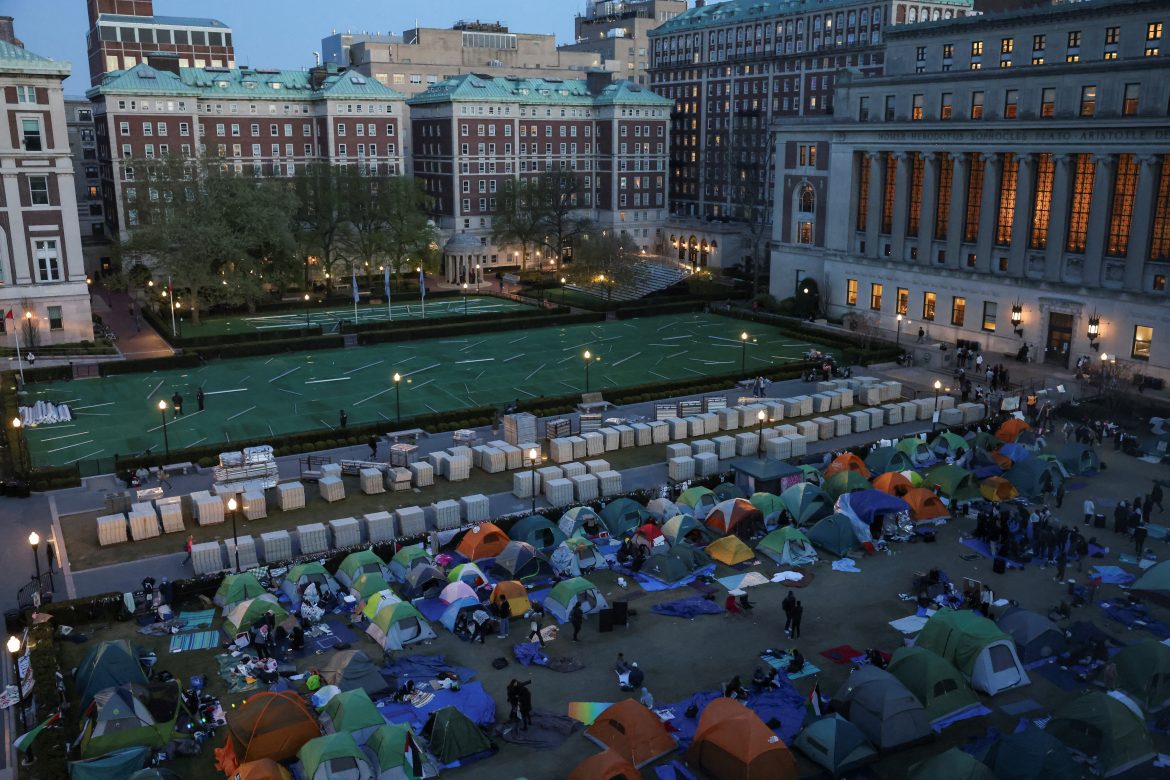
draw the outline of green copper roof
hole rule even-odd
[[[108,74],[100,85],[86,92],[91,99],[100,95],[169,95],[211,99],[215,97],[291,101],[330,99],[362,99],[403,100],[403,94],[373,79],[351,71],[331,72],[314,90],[310,72],[304,70],[201,68],[180,68],[179,76],[141,63],[132,68]]]
[[[655,37],[709,27],[714,27],[758,21],[778,17],[823,12],[839,8],[858,7],[867,7],[872,4],[866,0],[726,0],[722,2],[709,2],[701,7],[692,7],[650,31],[649,36]],[[973,0],[934,0],[936,2],[968,8],[973,7]]]
[[[427,90],[407,100],[411,106],[466,101],[520,102],[526,104],[597,106],[608,105],[633,105],[653,107],[668,107],[674,102],[629,81],[614,82],[595,95],[589,91],[587,81],[508,77],[485,77],[472,74],[461,74],[432,85]]]
[[[27,73],[49,74],[69,76],[72,66],[66,61],[58,61],[33,53],[22,47],[0,40],[0,71],[9,72],[15,71]]]

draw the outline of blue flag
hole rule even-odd
[[[356,279],[356,268],[351,268],[351,277],[353,296],[354,303],[357,304],[359,301],[359,294],[358,285]]]
[[[389,301],[391,297],[390,280],[390,271],[389,266],[383,266],[384,274],[384,292],[387,299]]]
[[[425,274],[421,267],[419,269],[419,275],[420,297],[425,298],[426,291],[425,278]]]

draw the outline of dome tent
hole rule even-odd
[[[696,764],[711,776],[726,780],[753,780],[758,777],[773,780],[794,780],[799,777],[793,756],[783,741],[752,711],[736,700],[728,698],[716,698],[703,709],[690,747],[687,752],[687,762]]]
[[[216,767],[231,776],[237,765],[265,758],[280,761],[292,758],[306,742],[319,736],[321,732],[315,717],[301,698],[291,691],[261,692],[250,695],[238,708],[229,711],[227,715],[228,734],[223,747],[215,749]]]
[[[699,486],[693,486],[682,492],[676,499],[677,505],[689,507],[693,510],[693,514],[701,519],[720,501],[710,488]]]
[[[417,563],[433,563],[431,557],[422,544],[403,547],[394,555],[387,568],[389,577],[398,582],[403,582],[410,569]]]
[[[777,522],[779,517],[787,510],[778,495],[766,492],[756,492],[750,497],[749,501],[760,511],[764,518],[766,524],[773,525]]]
[[[234,636],[242,631],[247,631],[268,611],[273,611],[277,625],[289,618],[289,614],[278,602],[276,597],[267,593],[238,604],[229,610],[225,610],[223,628],[230,636]]]
[[[359,687],[335,695],[324,706],[321,717],[322,728],[325,733],[349,733],[359,745],[363,744],[376,728],[386,722],[375,706],[369,695]]]
[[[917,487],[908,491],[900,498],[909,505],[910,518],[915,522],[926,522],[937,519],[950,517],[950,511],[932,491],[922,487]]]
[[[544,609],[561,623],[567,622],[574,605],[579,603],[585,615],[601,609],[608,608],[609,604],[597,586],[584,577],[577,577],[555,584],[543,602]]]
[[[595,538],[608,531],[600,515],[594,510],[587,506],[580,506],[571,509],[564,513],[558,522],[558,526],[563,534],[568,537],[581,536],[588,538]]]
[[[302,590],[311,583],[315,585],[319,593],[324,596],[327,591],[335,596],[340,593],[341,588],[338,583],[322,564],[314,561],[293,566],[287,573],[281,583],[280,591],[287,595],[294,608],[299,608]]]
[[[959,671],[950,662],[923,647],[897,647],[887,669],[923,704],[930,722],[936,723],[979,703],[978,697]]]
[[[374,771],[369,760],[349,733],[341,732],[316,738],[303,745],[297,755],[303,771],[298,776],[308,780],[374,780]]]
[[[787,509],[795,524],[800,525],[809,525],[832,512],[832,502],[829,498],[819,487],[806,482],[802,482],[792,486],[782,492],[779,497],[781,501]]]
[[[845,471],[854,471],[864,478],[868,480],[871,476],[871,471],[867,466],[864,461],[852,452],[845,452],[838,456],[824,469],[823,474],[827,480],[836,474]]]
[[[952,748],[944,752],[926,759],[911,766],[907,775],[907,780],[935,780],[940,777],[949,780],[996,780],[996,776],[989,767],[967,753],[957,748]]]
[[[755,557],[751,549],[741,540],[737,536],[729,535],[715,541],[706,547],[706,552],[712,559],[731,566],[750,560]]]
[[[645,706],[635,700],[627,698],[606,708],[585,731],[585,736],[603,748],[611,748],[628,757],[638,769],[677,749],[677,744],[659,717]]]
[[[376,780],[426,780],[439,776],[439,768],[423,748],[408,724],[385,724],[374,730],[367,740],[363,750],[373,757],[377,769]]]
[[[404,581],[399,590],[400,594],[404,599],[413,600],[419,598],[431,598],[436,597],[448,583],[446,576],[439,568],[430,563],[418,563],[409,570]]]
[[[497,603],[502,596],[508,600],[512,616],[517,617],[527,612],[531,607],[527,591],[519,581],[513,580],[504,580],[495,585],[491,594],[491,603]]]
[[[871,483],[858,472],[850,470],[843,470],[826,479],[823,488],[826,495],[834,501],[845,494],[871,489]]]
[[[550,563],[555,571],[560,575],[579,576],[599,568],[609,567],[603,555],[592,541],[583,537],[571,537],[563,541],[553,552],[550,558]]]
[[[739,498],[748,498],[743,490],[738,486],[732,483],[724,482],[715,486],[712,490],[717,500],[721,502],[732,499]]]
[[[856,534],[852,521],[847,517],[839,513],[830,515],[822,519],[808,531],[807,536],[813,545],[840,557],[847,555],[850,551],[861,546]]]
[[[988,747],[979,758],[1002,780],[1082,780],[1086,776],[1084,768],[1075,761],[1070,751],[1058,739],[1048,732],[1040,729],[1031,722],[1027,722],[1023,729],[1001,737]]]
[[[483,753],[495,750],[495,746],[474,722],[453,706],[447,706],[431,713],[423,727],[421,736],[426,740],[430,753],[436,757],[441,764],[446,765]]]
[[[405,645],[436,638],[434,631],[414,606],[405,602],[398,602],[378,611],[365,631],[385,650],[401,650]]]
[[[461,617],[469,620],[474,612],[485,607],[475,598],[465,597],[450,604],[445,608],[439,619],[440,624],[454,634]]]
[[[390,686],[377,669],[366,653],[360,650],[349,649],[335,652],[319,668],[324,684],[335,685],[343,691],[361,689],[372,696],[387,690]]]
[[[447,579],[449,583],[462,582],[473,588],[479,588],[490,582],[487,576],[475,562],[455,564],[447,573]]]
[[[183,702],[178,680],[165,683],[155,683],[145,686],[129,684],[105,689],[96,693],[84,713],[85,718],[79,740],[81,758],[94,758],[122,748],[142,746],[161,749],[179,735],[176,728],[181,718],[188,729],[194,724]]]
[[[350,586],[350,592],[359,599],[367,599],[380,592],[390,591],[390,587],[386,580],[380,572],[366,572],[361,574],[357,578]]]
[[[292,776],[289,770],[274,760],[265,758],[249,762],[240,766],[232,780],[292,780]]]
[[[756,548],[757,553],[762,553],[782,565],[801,565],[816,561],[818,557],[809,538],[797,528],[790,526],[785,526],[771,532],[760,541]]]
[[[1118,687],[1137,701],[1150,713],[1160,712],[1170,706],[1170,648],[1155,640],[1144,640],[1124,647],[1113,659],[1118,671]]]
[[[1056,710],[1044,730],[1058,739],[1072,751],[1084,758],[1094,761],[1101,776],[1110,777],[1125,772],[1154,758],[1156,753],[1145,723],[1139,715],[1120,700],[1104,693],[1090,692]]]
[[[864,735],[857,727],[836,713],[809,723],[793,741],[793,747],[827,770],[835,777],[847,774],[874,760],[878,754],[869,744]]]
[[[362,613],[365,618],[372,620],[379,611],[403,600],[390,590],[383,590],[372,595],[367,599],[365,604],[362,609]]]
[[[568,537],[559,528],[542,515],[530,515],[519,520],[510,528],[509,535],[512,540],[525,542],[538,549],[545,550],[554,548]]]
[[[893,445],[876,448],[866,456],[865,463],[872,473],[881,473],[893,471],[898,472],[905,470],[913,469],[916,465],[911,456]]]
[[[705,552],[684,545],[670,550],[667,554],[652,556],[647,560],[640,572],[666,583],[674,583],[691,576],[694,572],[710,563],[710,559]]]
[[[552,577],[552,568],[547,559],[531,545],[521,541],[510,541],[505,548],[497,555],[492,569],[499,574],[501,579],[513,579],[521,581],[548,577]]]
[[[104,689],[128,684],[147,685],[147,678],[137,658],[137,654],[127,640],[108,640],[97,644],[88,651],[74,674],[75,687],[80,699],[80,706],[86,707],[96,693]]]
[[[375,574],[385,577],[385,562],[371,550],[361,550],[347,555],[342,561],[336,573],[336,578],[341,585],[350,589],[356,581],[364,574]]]
[[[910,480],[897,471],[890,471],[879,475],[873,481],[874,488],[890,495],[901,498],[905,496],[914,487]]]
[[[479,599],[476,590],[466,583],[460,580],[458,580],[446,586],[439,594],[439,600],[445,604],[450,605],[463,598],[470,598],[478,601]]]
[[[718,537],[718,533],[711,527],[687,514],[677,514],[662,525],[661,531],[671,546],[675,546],[682,542],[700,546],[704,546]]]
[[[610,536],[615,537],[620,537],[651,520],[652,514],[640,504],[628,498],[619,498],[608,503],[600,510],[600,516]]]
[[[465,532],[456,549],[457,553],[468,560],[472,561],[496,557],[505,549],[509,542],[509,536],[493,523],[485,522],[472,527]]]
[[[267,591],[250,571],[239,574],[229,574],[224,577],[213,599],[213,603],[221,607],[230,607],[240,602],[263,594]]]
[[[1054,623],[1045,616],[1039,613],[1019,608],[1009,608],[1000,615],[996,622],[997,626],[1014,640],[1020,660],[1027,664],[1062,653],[1067,645],[1067,640],[1063,631]]]
[[[926,739],[932,734],[923,705],[895,676],[872,665],[865,665],[853,671],[834,699],[846,708],[846,717],[881,751]]]
[[[928,470],[924,476],[924,483],[928,486],[937,486],[941,494],[954,501],[963,501],[977,499],[981,496],[978,483],[973,473],[959,466],[947,464],[939,464]]]
[[[567,780],[636,780],[641,777],[639,771],[629,760],[613,749],[609,748],[583,760],[569,773]]]
[[[733,498],[721,502],[714,506],[705,518],[705,524],[720,534],[726,534],[735,533],[741,535],[746,535],[763,526],[763,513],[748,500],[741,498]]]
[[[927,621],[916,642],[916,646],[930,650],[952,663],[971,683],[972,687],[991,696],[1008,689],[1030,684],[1030,680],[1017,654],[1014,642],[990,620],[972,612],[940,609]]]

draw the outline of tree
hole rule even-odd
[[[581,189],[581,178],[573,171],[547,171],[536,180],[534,193],[542,229],[541,245],[547,248],[550,256],[557,258],[558,267],[562,267],[566,248],[572,253],[572,246],[578,237],[589,232],[593,227],[592,220],[580,214],[577,200]]]
[[[612,290],[615,285],[630,286],[637,282],[642,272],[638,245],[625,233],[618,234],[613,231],[596,231],[582,236],[571,264],[565,267],[565,276],[577,284],[586,285],[600,284],[605,288],[607,300],[612,297]]]
[[[345,188],[349,180],[348,168],[322,163],[309,164],[299,171],[295,179],[295,190],[300,209],[295,219],[297,236],[301,251],[305,257],[316,256],[324,273],[336,279],[336,265],[341,258],[342,242],[349,226],[348,193]],[[308,283],[308,268],[306,262],[306,286]]]
[[[400,278],[403,270],[410,271],[415,265],[432,269],[438,256],[438,235],[433,222],[428,218],[429,200],[420,182],[411,177],[400,176],[383,180],[379,185],[380,212],[384,215],[382,252],[386,263]]]
[[[517,177],[504,183],[499,202],[501,206],[494,217],[491,237],[494,244],[502,246],[520,245],[522,257],[521,269],[528,265],[529,248],[539,244],[545,232],[544,215],[539,198],[536,182]]]

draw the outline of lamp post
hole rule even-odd
[[[585,364],[585,391],[587,394],[590,390],[590,366],[593,361],[600,361],[602,357],[592,355],[591,351],[587,350],[583,353],[583,357]]]
[[[19,654],[22,644],[21,640],[17,637],[13,635],[8,638],[6,646],[11,658],[13,667],[13,680],[17,690],[17,699],[16,706],[18,710],[22,734],[27,731],[27,726],[23,702],[23,688],[19,665]]]
[[[477,294],[479,294],[482,281],[482,264],[477,262],[476,267],[476,288]]]
[[[907,324],[909,324],[909,320],[905,318],[903,314],[899,313],[896,317],[897,325],[896,346],[900,347],[900,336],[903,323],[904,319]]]
[[[237,499],[233,496],[227,501],[227,508],[232,520],[233,544],[235,556],[235,571],[237,574],[241,571],[239,554],[236,517],[238,505]]]
[[[939,404],[939,395],[942,388],[942,384],[941,381],[936,379],[933,385],[934,391],[934,403],[932,417],[932,431],[935,430],[939,417],[938,402]]]
[[[761,459],[763,459],[763,451],[764,451],[762,435],[762,427],[767,418],[766,410],[760,409],[757,414],[758,426],[757,430],[758,444],[757,456]]]
[[[169,440],[167,430],[167,418],[166,414],[167,408],[167,401],[160,399],[157,405],[162,418],[162,428],[164,439],[164,447],[166,456],[169,458]]]
[[[740,338],[742,347],[741,354],[741,372],[746,373],[746,352],[748,343],[749,335],[746,331],[740,333]]]
[[[304,296],[305,308],[305,319],[306,329],[310,328],[310,314],[308,305],[310,300],[310,295],[306,292]]]
[[[400,373],[396,372],[393,376],[393,380],[395,389],[396,407],[396,416],[397,422],[401,422],[400,393],[400,385],[402,378]]]
[[[1095,310],[1088,320],[1087,336],[1090,342],[1091,349],[1099,350],[1099,345],[1097,342],[1100,337],[1100,318]]]
[[[38,553],[38,549],[40,541],[39,534],[35,531],[31,531],[28,537],[28,541],[32,549],[33,553],[36,575],[35,575],[38,585],[38,596],[39,592],[41,574]]]
[[[528,451],[531,473],[531,495],[532,499],[531,506],[531,513],[535,515],[536,509],[536,466],[539,460],[540,451],[534,447]]]
[[[22,419],[18,416],[13,418],[11,424],[15,432],[17,443],[17,473],[24,473],[26,466],[25,443],[22,428]]]
[[[465,281],[462,285],[463,299],[464,316],[467,316],[468,312],[468,297],[467,299],[468,291],[468,283]]]
[[[564,306],[565,300],[565,288],[567,280],[563,275],[560,279],[561,289],[561,305]]]

